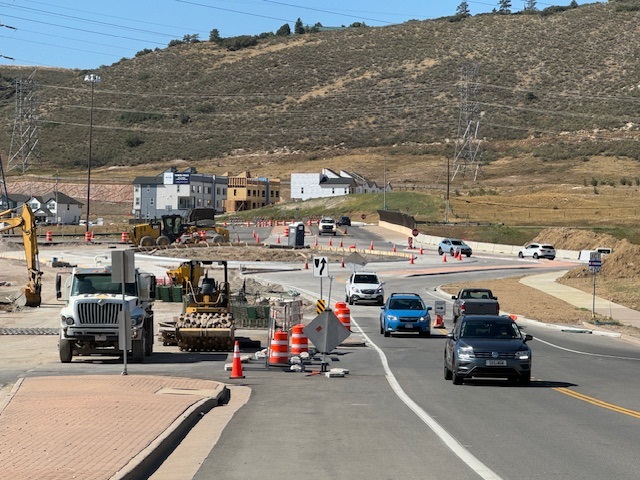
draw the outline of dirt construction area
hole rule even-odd
[[[611,237],[576,229],[555,228],[542,231],[536,240],[554,244],[557,249],[581,250],[605,246],[613,248],[613,253],[604,257],[602,270],[597,277],[597,296],[634,309],[640,309],[640,246],[631,244],[625,240],[619,241]],[[548,323],[580,325],[593,320],[590,311],[583,310],[520,283],[519,277],[470,283],[442,285],[444,291],[454,294],[462,287],[480,286],[492,289],[499,299],[502,310],[518,315]],[[194,259],[221,258],[229,260],[257,261],[298,262],[302,264],[316,253],[313,249],[302,251],[257,247],[201,247],[191,249],[189,256]],[[17,292],[27,279],[24,261],[0,259],[0,267],[3,273],[0,279],[0,305],[4,305],[5,310],[10,309],[6,299]],[[586,266],[581,266],[569,272],[558,281],[564,284],[591,293],[593,289],[593,277]],[[614,324],[605,318],[596,318],[595,328],[605,329],[640,337],[640,332],[632,328]],[[44,274],[43,302],[55,302],[54,298],[47,299],[47,295],[53,295],[53,282],[56,270],[48,266],[42,266]],[[280,291],[278,286],[263,286],[249,279],[244,283],[248,294],[259,296],[261,291]],[[231,279],[232,290],[240,290],[244,278],[234,274]],[[21,249],[17,245],[0,241],[0,251],[8,249]],[[373,255],[366,261],[379,261],[390,259]],[[179,249],[174,256],[185,257],[185,249]],[[341,257],[329,255],[330,261],[340,262]],[[171,251],[163,250],[162,256],[171,256]]]

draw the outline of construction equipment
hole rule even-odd
[[[164,344],[177,344],[181,351],[229,351],[233,349],[235,329],[233,315],[231,311],[230,290],[228,279],[228,266],[226,260],[214,261],[202,261],[190,260],[181,264],[175,269],[166,272],[174,285],[181,285],[183,294],[183,307],[182,314],[175,319],[175,331],[171,332],[171,325],[163,324],[170,329],[161,329]],[[223,279],[219,280],[209,277],[205,265],[210,265],[215,263],[223,267]],[[171,338],[174,333],[175,339]]]
[[[42,273],[39,262],[37,238],[37,232],[35,216],[31,208],[28,204],[23,204],[20,216],[10,217],[14,210],[10,209],[0,213],[0,232],[2,232],[16,228],[20,228],[22,232],[23,243],[28,272],[29,280],[28,284],[21,289],[26,301],[25,305],[29,307],[37,307],[41,305]]]
[[[177,214],[163,215],[160,219],[156,219],[147,223],[135,225],[130,233],[129,237],[135,246],[166,246],[174,242],[195,243],[202,241],[200,232],[215,232],[210,240],[213,243],[229,242],[229,230],[215,225],[215,210],[211,208],[196,208],[190,210],[184,215]]]

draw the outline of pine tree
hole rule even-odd
[[[468,17],[472,14],[470,12],[468,2],[464,1],[457,7],[456,11],[456,15],[462,17]]]
[[[285,23],[277,30],[275,35],[277,36],[281,36],[285,37],[291,35],[291,31],[290,27],[288,23]]]
[[[300,18],[298,18],[295,23],[294,29],[294,33],[297,34],[304,34],[305,32],[305,30],[302,22]]]
[[[500,0],[498,6],[499,6],[498,11],[499,14],[507,15],[511,13],[511,7],[512,5],[510,0]]]
[[[536,0],[526,0],[525,2],[524,11],[527,12],[534,12],[537,10],[536,5]]]

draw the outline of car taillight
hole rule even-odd
[[[466,306],[463,302],[463,304],[461,304],[460,309],[461,311],[465,311],[466,310]]]
[[[496,314],[498,315],[500,311],[500,306],[498,302],[496,302]]]

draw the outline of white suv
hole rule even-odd
[[[329,217],[325,217],[320,220],[318,228],[318,235],[327,234],[331,234],[335,236],[337,228],[334,219]]]
[[[379,305],[384,305],[384,294],[383,283],[375,273],[365,272],[353,272],[347,281],[345,286],[346,294],[345,298],[346,302],[352,305],[357,302],[364,301],[374,302]]]

